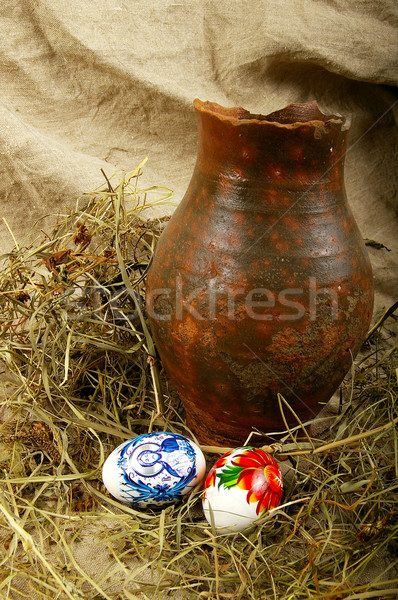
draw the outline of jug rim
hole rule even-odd
[[[350,128],[350,119],[339,114],[326,114],[321,111],[316,100],[306,103],[291,103],[279,110],[270,113],[266,115],[252,113],[241,106],[227,108],[215,102],[205,101],[195,98],[193,103],[195,108],[198,113],[207,114],[211,115],[223,121],[227,121],[236,126],[251,124],[257,124],[261,126],[267,126],[271,125],[286,129],[294,129],[303,126],[312,126],[319,127],[327,124],[340,126],[342,131]]]

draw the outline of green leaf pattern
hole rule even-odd
[[[237,485],[240,473],[245,469],[245,467],[228,465],[220,472],[216,474],[219,479],[218,490],[222,485],[228,489],[233,487]]]

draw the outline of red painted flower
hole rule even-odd
[[[233,452],[229,451],[216,461],[216,462],[210,470],[205,480],[204,486],[204,490],[214,485],[215,485],[216,477],[216,471],[225,465],[227,457]]]
[[[260,449],[248,448],[241,453],[236,455],[232,460],[232,464],[227,466],[221,473],[217,474],[220,480],[219,487],[223,485],[228,488],[230,488],[236,485],[241,489],[248,491],[247,498],[247,503],[253,503],[257,501],[256,514],[262,514],[265,510],[274,508],[280,504],[283,490],[282,477],[278,466],[272,456]]]

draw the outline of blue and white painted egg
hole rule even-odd
[[[105,487],[117,499],[134,507],[145,508],[149,506],[161,507],[175,503],[179,501],[204,479],[206,467],[205,458],[199,447],[192,441],[182,435],[164,432],[155,432],[138,436],[119,445],[108,457],[103,465],[102,476]]]

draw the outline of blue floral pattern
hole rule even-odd
[[[170,504],[180,500],[183,496],[182,492],[186,489],[195,477],[197,472],[196,465],[196,454],[194,449],[187,438],[176,434],[158,432],[139,436],[128,442],[121,447],[117,463],[120,476],[120,495],[127,504],[141,506]]]

